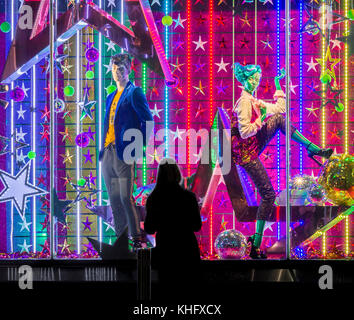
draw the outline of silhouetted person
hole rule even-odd
[[[149,234],[154,234],[156,231],[156,246],[153,250],[152,255],[152,265],[157,267],[160,281],[164,298],[179,297],[183,298],[195,292],[198,286],[198,281],[200,257],[200,253],[198,243],[194,233],[200,230],[202,224],[197,200],[194,193],[185,189],[181,185],[182,177],[178,166],[173,158],[161,159],[158,169],[156,186],[148,198],[146,204],[146,216],[144,226],[145,231]]]

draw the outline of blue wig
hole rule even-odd
[[[234,66],[234,74],[237,80],[243,85],[244,85],[248,78],[258,72],[259,73],[263,72],[262,71],[260,66],[258,65],[253,65],[251,64],[244,66],[238,63],[235,63]]]

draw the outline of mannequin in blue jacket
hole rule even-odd
[[[102,163],[102,172],[108,192],[114,220],[115,231],[118,238],[123,234],[127,227],[131,238],[132,238],[134,248],[142,248],[144,241],[140,227],[140,218],[136,210],[134,199],[132,195],[134,182],[135,166],[138,160],[143,156],[144,148],[147,143],[153,127],[153,118],[151,113],[145,96],[141,88],[136,86],[129,81],[129,75],[131,71],[131,57],[127,54],[118,54],[112,57],[112,74],[117,86],[117,90],[108,96],[106,102],[106,112],[104,122],[104,130],[102,138],[102,149],[100,150],[99,159]]]

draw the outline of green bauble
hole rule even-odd
[[[173,20],[171,16],[167,15],[163,17],[162,20],[162,24],[165,26],[170,26],[172,24]]]
[[[108,95],[109,94],[110,94],[117,90],[117,87],[116,86],[112,84],[113,85],[108,86],[106,90]]]
[[[354,9],[351,9],[349,10],[347,15],[350,20],[354,20]]]
[[[34,159],[36,156],[36,152],[32,151],[29,151],[27,155],[29,159]]]
[[[344,107],[343,103],[338,103],[335,107],[336,111],[339,112],[343,112],[344,108]]]
[[[11,28],[11,27],[10,23],[6,22],[4,22],[0,25],[0,29],[3,33],[7,33],[10,32]]]
[[[320,80],[323,84],[330,83],[331,79],[332,79],[330,75],[326,73],[320,77]]]
[[[82,178],[78,180],[77,184],[82,187],[83,186],[86,184],[86,180],[83,178]]]
[[[74,95],[75,91],[75,89],[71,86],[69,85],[64,88],[64,93],[65,95],[70,97]]]
[[[94,78],[94,72],[89,70],[90,71],[87,71],[85,75],[86,77],[86,78],[90,80]]]

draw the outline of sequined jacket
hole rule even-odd
[[[264,121],[262,124],[261,116],[256,112],[255,105],[258,103],[262,103],[266,108],[266,112],[267,116],[285,112],[285,93],[281,90],[277,90],[274,95],[274,99],[276,99],[276,104],[268,103],[262,100],[257,99],[243,89],[240,99],[236,103],[231,116],[231,130],[232,142],[231,140],[232,156],[233,162],[238,165],[242,165],[254,160],[259,156],[259,147],[257,132],[263,127]]]

